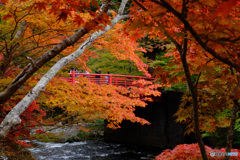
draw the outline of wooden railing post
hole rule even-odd
[[[108,84],[112,85],[112,75],[108,75],[109,79],[108,77]]]
[[[75,71],[72,71],[72,83],[75,84]]]

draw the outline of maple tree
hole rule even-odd
[[[198,83],[209,77],[213,74],[207,74],[213,71],[211,66],[220,66],[226,68],[220,71],[225,74],[219,80],[224,82],[235,72],[239,72],[239,60],[238,56],[239,50],[239,4],[237,0],[232,0],[225,2],[215,0],[209,1],[187,1],[183,0],[175,1],[156,0],[140,1],[134,0],[130,9],[130,14],[133,15],[129,24],[126,28],[135,30],[134,38],[138,39],[147,36],[155,40],[155,37],[166,39],[167,37],[175,47],[167,56],[174,57],[171,63],[174,65],[175,73],[184,73],[184,76],[172,77],[167,70],[164,77],[160,73],[158,77],[168,80],[177,82],[178,81],[182,82],[187,81],[191,95],[192,110],[193,116],[189,116],[191,117],[194,130],[202,155],[203,159],[208,159],[201,136],[200,131],[201,127],[199,117],[199,103],[199,98],[205,94],[200,95],[201,87],[208,88],[216,87],[217,85],[210,86],[210,84],[205,86]],[[232,92],[237,83],[236,78],[231,78],[231,82],[228,84],[232,90],[228,90],[227,95],[225,93],[223,100],[228,99],[231,93],[235,94],[235,99],[239,99],[237,92]],[[234,102],[233,116],[232,117],[231,128],[233,127],[236,108],[238,105],[235,101],[231,101],[231,106]],[[193,74],[198,78],[194,83],[193,79]],[[231,143],[228,143],[227,150],[231,149]],[[234,70],[233,73],[227,71],[230,69]],[[205,100],[206,96],[203,96],[203,101]],[[222,10],[223,6],[227,9]],[[221,99],[221,95],[217,98]],[[234,89],[237,90],[238,86]]]

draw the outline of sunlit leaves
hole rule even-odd
[[[140,98],[143,96],[160,96],[159,92],[155,90],[160,85],[154,85],[150,82],[140,81],[137,83],[141,83],[143,88],[135,87],[128,88],[118,87],[110,85],[99,85],[91,82],[85,78],[77,78],[77,84],[72,84],[66,81],[60,79],[56,79],[50,82],[50,85],[48,85],[47,90],[45,96],[43,95],[41,99],[45,99],[42,102],[49,108],[53,109],[57,107],[61,108],[65,111],[67,115],[74,116],[76,121],[88,120],[89,121],[99,119],[108,119],[109,123],[109,127],[118,128],[120,123],[124,120],[129,120],[133,122],[138,122],[142,124],[147,124],[149,123],[145,120],[134,115],[135,107],[145,107],[146,103]]]

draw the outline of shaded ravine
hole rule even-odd
[[[65,160],[63,159],[70,160],[142,160],[147,160],[154,159],[154,158],[157,154],[150,151],[145,151],[144,149],[134,146],[128,146],[120,144],[104,143],[106,142],[100,141],[88,141],[68,143],[46,143],[34,141],[30,143],[36,147],[29,149],[37,160]]]

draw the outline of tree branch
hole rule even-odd
[[[134,2],[145,11],[147,11],[147,10],[141,3],[136,0],[133,0],[133,2]]]
[[[34,61],[31,57],[26,57],[27,60],[29,60],[33,67],[37,67],[36,63]]]
[[[21,20],[20,25],[15,35],[14,34],[14,39],[20,39],[23,35],[25,31],[27,25],[26,21],[22,21]]]
[[[229,97],[231,98],[229,99],[233,99],[235,96],[237,92],[239,87],[240,87],[240,80],[237,85],[234,89],[232,93],[231,93]]]

